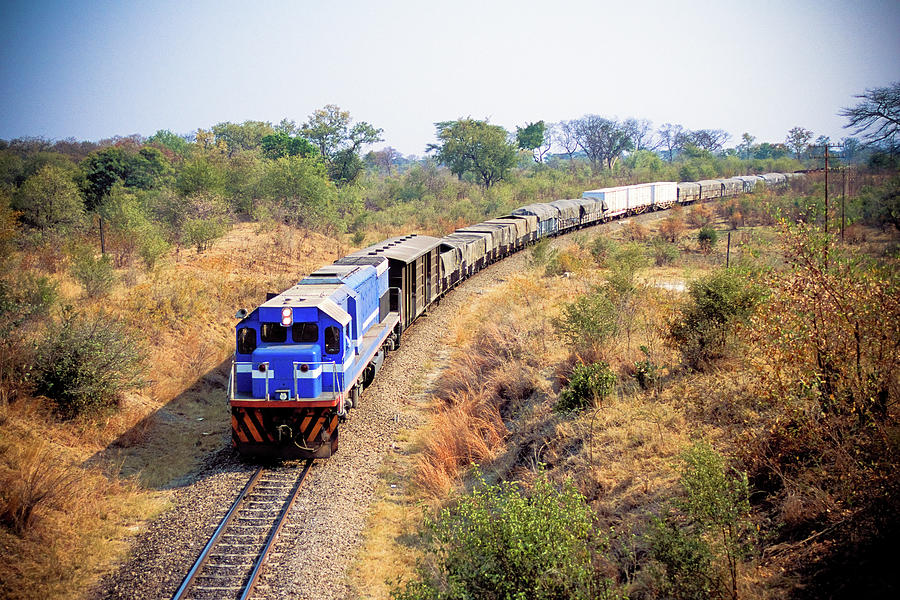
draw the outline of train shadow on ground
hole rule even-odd
[[[123,478],[135,477],[144,488],[161,490],[178,488],[191,484],[207,472],[240,471],[246,470],[248,465],[232,450],[230,438],[230,412],[226,397],[228,377],[231,361],[230,357],[196,379],[165,405],[145,416],[102,449],[83,462],[83,466],[101,466],[112,476]]]

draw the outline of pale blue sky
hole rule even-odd
[[[133,2],[33,1],[0,3],[0,137],[37,136],[96,140],[114,135],[151,134],[160,128],[185,133],[223,121],[292,119],[300,123],[315,109],[332,102],[384,130],[384,144],[419,156],[434,138],[434,122],[466,116],[486,118],[511,130],[530,121],[572,119],[587,113],[679,123],[689,128],[721,128],[731,132],[733,145],[745,130],[762,140],[783,141],[788,128],[799,125],[836,139],[848,134],[836,112],[866,88],[900,81],[900,1],[638,1],[423,1],[247,2],[209,1]]]

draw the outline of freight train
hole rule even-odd
[[[588,190],[579,198],[523,206],[504,216],[459,229],[441,239],[415,234],[392,238],[350,254],[310,274],[288,290],[271,296],[253,311],[239,310],[235,335],[236,347],[227,391],[231,409],[233,445],[242,456],[258,458],[327,458],[337,451],[340,425],[359,401],[361,391],[373,383],[387,353],[400,347],[402,333],[434,303],[459,283],[490,264],[539,240],[629,215],[752,192],[762,186],[783,187],[800,174],[769,174],[680,183],[661,182]]]

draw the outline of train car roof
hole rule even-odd
[[[413,261],[439,246],[442,240],[437,238],[412,234],[405,236],[391,238],[354,253],[349,256],[375,256],[382,255],[390,259],[397,260],[408,263]]]
[[[521,214],[529,214],[537,216],[543,220],[558,217],[558,210],[550,205],[548,204],[538,203],[536,204],[532,204],[517,208],[512,211],[512,215]]]

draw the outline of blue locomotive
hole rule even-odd
[[[240,453],[249,456],[287,458],[327,457],[337,450],[339,422],[356,403],[362,389],[372,382],[387,350],[398,342],[400,313],[390,310],[391,299],[388,287],[388,259],[382,255],[348,264],[336,264],[321,268],[281,294],[274,295],[250,313],[239,312],[240,321],[236,328],[236,349],[230,388],[233,441]]]

